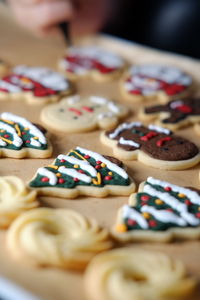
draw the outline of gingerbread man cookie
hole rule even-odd
[[[37,104],[50,102],[58,100],[62,96],[71,93],[72,87],[68,80],[64,78],[61,74],[47,68],[41,67],[30,67],[22,65],[15,67],[9,75],[3,77],[0,81],[0,100],[15,99],[25,99],[28,103],[33,104]]]
[[[52,153],[52,147],[45,135],[47,131],[42,127],[38,125],[33,124],[24,118],[21,117],[8,112],[3,112],[5,113],[0,114],[0,156],[6,157],[19,158],[29,157],[34,158],[43,158],[50,157]]]
[[[67,98],[64,99],[58,103],[49,105],[45,107],[42,111],[41,115],[41,119],[45,125],[53,129],[64,132],[84,132],[93,130],[98,127],[104,129],[110,129],[116,126],[119,119],[127,115],[128,111],[128,108],[102,97],[94,96],[84,97],[82,98],[78,95]]]
[[[120,208],[117,220],[117,224],[113,230],[113,233],[116,238],[124,241],[133,240],[165,242],[169,242],[175,238],[182,239],[200,239],[200,213],[199,209],[200,205],[200,190],[182,187],[163,181],[149,177],[146,182],[141,183],[138,193],[131,195],[129,199],[129,205],[125,205],[121,208]]]
[[[131,300],[163,300],[182,299],[190,295],[194,290],[197,284],[197,280],[187,275],[185,267],[179,260],[175,260],[162,253],[149,251],[139,248],[122,248],[120,249],[111,250],[97,255],[88,266],[84,275],[84,285],[88,300],[120,300],[124,299]]]
[[[200,155],[199,148],[193,143],[181,137],[175,135],[168,129],[152,125],[145,127],[141,122],[134,122],[130,123],[124,123],[118,126],[116,129],[101,133],[101,141],[105,144],[113,148],[114,155],[121,159],[132,160],[137,159],[143,163],[153,167],[168,170],[180,170],[189,168],[199,163],[200,159]]]
[[[77,79],[81,77],[88,76],[97,81],[104,81],[108,80],[113,79],[120,75],[125,66],[123,59],[116,54],[106,51],[98,47],[93,46],[88,46],[84,47],[73,47],[68,49],[66,55],[60,60],[59,65],[60,69],[71,79]]]
[[[36,197],[37,196],[36,191],[30,190],[30,188],[26,187],[24,182],[19,178],[15,176],[5,176],[0,178],[0,228],[7,228],[10,224],[18,215],[27,210],[37,207],[39,204]]]
[[[42,195],[69,198],[74,198],[80,195],[84,195],[96,197],[104,197],[110,194],[113,195],[130,195],[131,192],[135,190],[135,185],[129,177],[126,171],[124,170],[122,162],[110,156],[104,156],[92,151],[77,146],[76,149],[72,150],[66,155],[60,154],[53,163],[53,164],[46,167],[39,168],[30,183],[30,187],[35,188],[41,196]]]
[[[98,253],[106,250],[112,247],[112,243],[107,230],[100,227],[94,219],[87,218],[75,211],[67,209],[37,208],[23,214],[16,219],[8,230],[7,239],[7,245],[10,252],[16,259],[36,265],[43,266],[49,266],[72,269],[79,270],[83,269],[92,258],[94,256]]]
[[[199,122],[200,122],[200,99],[196,99],[188,98],[190,99],[185,99],[173,100],[163,105],[156,105],[147,107],[141,110],[140,115],[141,118],[145,120],[155,120],[158,125],[161,125],[173,130],[175,130],[182,127]]]
[[[183,97],[188,94],[189,88],[191,88],[192,82],[191,77],[183,72],[178,68],[159,65],[145,65],[132,66],[127,73],[121,82],[121,90],[124,96],[127,100],[134,101],[139,101],[157,99],[164,103],[171,99]]]

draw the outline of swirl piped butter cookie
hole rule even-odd
[[[135,190],[135,185],[129,177],[123,166],[122,162],[110,156],[104,156],[92,151],[77,146],[75,149],[70,151],[67,155],[60,154],[52,164],[37,170],[36,174],[30,183],[31,187],[36,189],[39,194],[43,195],[67,198],[74,198],[80,195],[84,195],[96,197],[104,197],[110,194],[113,195],[130,195],[131,192]]]
[[[184,96],[188,94],[188,91],[192,84],[192,80],[190,76],[180,70],[180,69],[173,67],[158,65],[152,65],[140,65],[132,66],[128,71],[124,77],[121,82],[121,90],[124,96],[127,100],[136,101],[151,100],[156,98],[162,102],[166,102],[171,99]]]
[[[19,158],[29,157],[34,158],[43,158],[50,157],[52,153],[52,147],[46,136],[46,130],[40,126],[34,124],[22,117],[13,114],[8,112],[5,112],[0,115],[0,156],[6,157]]]
[[[187,99],[183,99],[173,100],[163,105],[156,105],[143,108],[140,113],[140,117],[145,120],[155,120],[155,122],[159,125],[160,125],[164,126],[173,130],[192,124],[199,122],[200,122],[200,99],[194,99],[191,98]]]
[[[94,256],[98,253],[106,250],[112,247],[113,244],[110,238],[107,230],[100,227],[95,220],[87,218],[75,211],[67,209],[37,208],[23,214],[16,219],[8,230],[7,239],[7,246],[11,253],[16,259],[36,265],[51,266],[72,269],[83,269],[92,258]]]
[[[182,187],[163,181],[149,177],[146,181],[140,184],[138,193],[131,195],[129,199],[129,205],[125,205],[121,207],[118,214],[117,223],[113,230],[113,234],[117,239],[125,241],[132,240],[168,242],[176,238],[181,239],[200,239],[200,190]]]
[[[77,79],[81,77],[88,76],[97,81],[104,81],[108,80],[113,79],[120,75],[122,71],[125,66],[125,63],[121,57],[116,54],[106,51],[98,47],[92,46],[87,46],[83,47],[73,47],[68,49],[66,55],[60,60],[59,65],[60,69],[71,79]]]
[[[37,207],[39,204],[36,197],[36,191],[30,190],[30,188],[26,187],[24,182],[19,178],[15,176],[5,176],[0,178],[0,228],[4,228],[8,227],[13,220],[20,214],[25,211]]]
[[[169,170],[179,170],[189,168],[199,163],[200,157],[199,148],[193,143],[188,140],[174,134],[168,129],[152,125],[145,127],[141,122],[134,122],[130,123],[123,123],[113,130],[104,132],[101,135],[101,141],[105,144],[113,148],[114,155],[120,159],[133,160],[137,159],[141,162],[150,166],[157,168]]]
[[[33,104],[37,104],[51,102],[58,100],[62,96],[67,95],[71,93],[72,87],[69,81],[60,74],[54,71],[44,67],[32,67],[21,65],[14,68],[11,73],[1,78],[0,83],[0,100],[17,99],[25,99],[28,103]]]
[[[90,131],[96,129],[97,127],[105,129],[110,129],[114,127],[118,124],[119,119],[127,115],[128,111],[128,108],[115,102],[102,97],[94,96],[82,97],[82,98],[78,95],[67,98],[65,98],[58,103],[49,105],[45,107],[42,111],[41,115],[41,119],[45,125],[51,128],[64,132],[81,132]]]
[[[192,294],[197,282],[194,278],[188,276],[185,267],[181,261],[173,259],[163,253],[147,251],[142,249],[132,248],[124,248],[122,249],[110,250],[95,257],[88,266],[84,275],[84,284],[88,300],[120,300],[124,299],[131,300],[158,300],[181,299]]]

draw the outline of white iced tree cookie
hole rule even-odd
[[[111,250],[96,256],[87,267],[84,277],[84,283],[87,299],[94,300],[120,300],[124,299],[131,300],[161,300],[182,299],[182,297],[191,295],[196,285],[196,280],[193,278],[188,276],[185,268],[181,261],[173,259],[164,254],[157,252],[153,252],[135,248],[123,248],[123,249]]]
[[[100,227],[95,220],[87,218],[75,211],[66,209],[38,208],[23,214],[14,221],[9,230],[7,236],[7,245],[11,253],[16,259],[36,265],[45,266],[50,266],[73,269],[83,269],[95,254],[113,247],[107,230]]]
[[[38,206],[39,204],[36,197],[37,196],[36,191],[30,190],[21,179],[15,176],[5,176],[0,178],[0,228],[4,228],[8,227],[13,220],[20,214],[25,211],[32,209]]]
[[[192,85],[192,81],[191,77],[176,67],[159,65],[145,64],[147,65],[139,65],[131,66],[121,81],[120,86],[122,93],[127,100],[134,101],[145,101],[157,99],[164,103],[172,99],[176,98],[180,98],[188,94],[188,92]]]
[[[86,46],[84,47],[76,47],[68,48],[66,54],[59,62],[59,66],[62,72],[72,79],[77,79],[81,77],[88,76],[97,81],[103,81],[110,80],[114,79],[120,75],[125,66],[124,60],[118,55],[108,51],[95,46]]]
[[[128,114],[128,108],[122,105],[115,102],[102,97],[94,96],[88,96],[82,97],[78,95],[67,98],[65,98],[58,103],[49,105],[44,108],[41,113],[41,119],[45,125],[53,129],[64,132],[84,132],[93,130],[97,128],[110,129],[117,125],[120,119]]]
[[[53,102],[57,100],[61,97],[69,94],[72,90],[72,86],[69,81],[60,74],[48,68],[42,67],[31,67],[23,65],[19,65],[12,69],[10,73],[0,79],[0,100],[17,99],[22,99],[26,100],[29,104],[38,104],[42,103]]]

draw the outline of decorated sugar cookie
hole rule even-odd
[[[154,120],[160,125],[162,125],[173,130],[175,130],[181,127],[195,123],[200,122],[200,99],[196,99],[188,98],[190,99],[185,99],[173,100],[167,103],[168,104],[150,106],[143,109],[142,110],[139,116],[145,120]]]
[[[8,231],[7,238],[7,245],[10,252],[16,259],[36,265],[43,266],[49,266],[72,269],[83,269],[92,258],[94,256],[98,253],[106,250],[112,247],[112,243],[107,230],[100,227],[94,219],[87,218],[75,211],[67,209],[37,208],[23,214],[14,221]]]
[[[186,95],[188,91],[192,84],[192,80],[190,76],[186,74],[179,69],[178,68],[159,65],[150,65],[145,65],[132,66],[127,73],[121,82],[121,89],[124,96],[127,100],[140,101],[146,100],[157,99],[156,98],[162,102],[166,102],[172,98],[182,97]]]
[[[46,130],[42,127],[38,125],[34,124],[22,117],[13,114],[8,112],[3,112],[5,113],[0,114],[0,157],[25,158],[23,157],[39,158],[43,158],[50,157],[52,152],[52,147],[46,136]]]
[[[110,129],[117,125],[119,119],[125,116],[128,112],[128,108],[109,100],[105,98],[94,96],[90,96],[82,98],[78,95],[67,98],[65,98],[58,103],[49,105],[43,109],[41,114],[41,118],[45,125],[51,128],[59,131],[68,132],[79,132],[90,131],[96,129],[97,127],[105,129]]]
[[[25,99],[28,103],[33,104],[50,102],[58,100],[61,96],[66,95],[70,93],[72,89],[71,85],[68,80],[64,78],[61,74],[47,68],[41,67],[30,67],[21,65],[16,67],[15,67],[9,75],[3,77],[0,81],[0,100],[15,99]]]
[[[117,76],[121,73],[125,65],[123,59],[116,54],[106,51],[98,47],[92,46],[87,46],[85,47],[73,47],[68,49],[66,55],[60,60],[59,65],[60,68],[69,78],[74,79],[85,76],[89,76],[93,79],[98,81],[102,81],[115,78]]]
[[[67,198],[74,198],[80,195],[84,195],[96,197],[104,197],[110,194],[113,195],[130,195],[131,192],[135,190],[135,184],[132,182],[124,168],[122,162],[110,156],[104,156],[92,151],[77,146],[76,149],[72,150],[66,155],[60,154],[52,164],[38,169],[35,176],[30,183],[31,187],[36,189],[39,194],[43,195]]]
[[[131,123],[124,123],[118,126],[116,129],[104,132],[101,135],[101,141],[105,144],[113,148],[114,155],[120,159],[133,160],[137,159],[141,162],[150,166],[157,168],[169,170],[179,170],[189,168],[199,163],[200,157],[199,148],[193,143],[188,140],[174,134],[168,129],[152,125],[145,127],[141,122],[133,122]]]
[[[36,197],[36,191],[30,190],[21,179],[15,176],[5,176],[0,178],[0,228],[4,228],[8,227],[13,220],[20,214],[25,211],[37,207],[39,204]]]
[[[0,59],[0,76],[2,76],[6,74],[7,72],[8,74],[9,69],[9,65],[4,61]]]
[[[119,211],[117,223],[113,231],[117,238],[124,240],[145,240],[167,242],[175,238],[188,239],[198,239],[200,236],[200,190],[182,187],[163,181],[149,177],[146,182],[141,183],[138,193],[131,195],[129,199],[129,205],[124,205]]]
[[[111,250],[97,255],[88,266],[84,275],[84,285],[88,300],[120,300],[124,299],[131,300],[161,300],[184,299],[192,293],[197,284],[197,280],[187,275],[187,271],[181,261],[173,259],[162,253],[149,251],[139,248],[123,248],[119,249]],[[186,299],[192,299],[190,297]]]

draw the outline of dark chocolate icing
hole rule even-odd
[[[199,151],[198,147],[193,143],[181,137],[171,134],[167,134],[158,132],[154,130],[151,130],[144,126],[134,126],[130,129],[125,129],[118,134],[113,140],[118,140],[117,146],[127,151],[133,151],[139,149],[147,154],[152,157],[156,159],[167,161],[177,161],[190,159],[197,155]],[[139,144],[139,148],[129,145],[122,145],[119,141],[122,136],[126,140],[132,141]],[[107,131],[106,135],[110,138],[109,134],[115,132],[114,131]],[[145,139],[149,133],[155,136]]]

